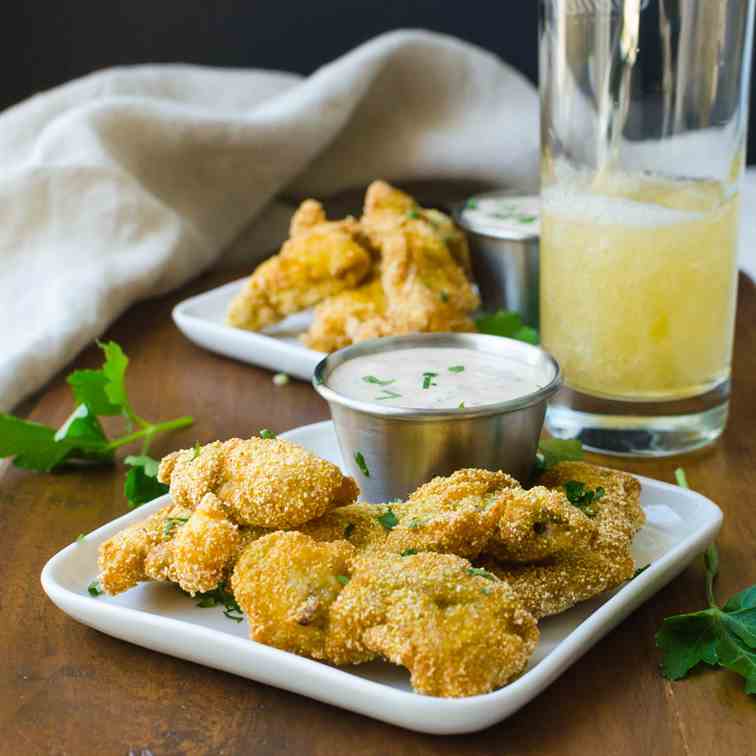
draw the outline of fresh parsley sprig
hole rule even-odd
[[[167,487],[157,481],[158,462],[147,455],[152,440],[157,434],[191,425],[194,419],[187,416],[159,423],[148,421],[136,413],[127,394],[125,380],[128,358],[116,341],[98,343],[105,356],[104,365],[98,370],[77,370],[67,377],[77,406],[59,429],[21,419],[9,414],[0,413],[0,457],[12,457],[15,466],[35,471],[48,472],[72,463],[110,463],[115,459],[115,449],[141,441],[141,455],[127,457],[125,461],[131,468],[126,478],[125,492],[131,506],[137,506],[167,492]],[[112,439],[107,438],[100,422],[101,417],[120,415],[125,419],[127,433]]]
[[[482,315],[475,320],[478,332],[485,334],[506,337],[537,345],[539,341],[538,332],[533,328],[524,324],[521,316],[515,312],[501,309],[494,313]]]
[[[744,678],[746,694],[756,695],[756,584],[731,597],[720,609],[715,597],[714,583],[719,571],[719,554],[716,546],[713,542],[704,553],[705,579],[708,608],[697,612],[671,616],[665,619],[655,638],[657,646],[663,651],[662,672],[667,679],[674,680],[682,679],[695,667],[702,663],[732,670]],[[687,479],[683,470],[679,468],[675,473],[678,484],[688,489]]]

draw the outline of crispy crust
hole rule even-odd
[[[354,560],[352,577],[331,608],[331,629],[328,646],[328,656],[338,663],[363,662],[380,655],[409,669],[413,686],[418,692],[438,696],[464,696],[484,693],[503,685],[522,672],[537,642],[538,632],[535,620],[526,612],[505,583],[475,574],[468,561],[453,555],[426,553],[406,557],[370,551]]]

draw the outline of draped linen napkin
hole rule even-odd
[[[381,35],[305,78],[288,73],[254,70],[219,70],[182,65],[141,66],[103,71],[46,92],[0,114],[0,385],[0,410],[7,410],[42,385],[134,302],[174,289],[214,264],[244,230],[243,244],[235,247],[249,264],[280,242],[292,209],[276,197],[327,196],[375,179],[473,179],[532,191],[538,187],[538,94],[524,77],[488,52],[448,37],[416,30]]]

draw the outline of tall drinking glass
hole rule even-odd
[[[739,185],[744,163],[754,0],[541,0],[540,47],[542,134],[541,327],[544,346],[558,358],[567,383],[548,412],[547,427],[556,437],[580,439],[587,447],[610,453],[658,456],[673,454],[710,444],[723,432],[727,417],[736,296]]]

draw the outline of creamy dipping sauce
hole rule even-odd
[[[361,356],[347,361],[333,370],[326,382],[331,389],[346,397],[361,401],[414,409],[465,409],[514,399],[535,392],[549,381],[544,377],[543,370],[510,357],[463,348],[419,347]]]
[[[540,235],[540,196],[509,196],[498,193],[484,195],[479,195],[468,200],[461,214],[462,225],[467,229],[501,238],[522,239]]]

